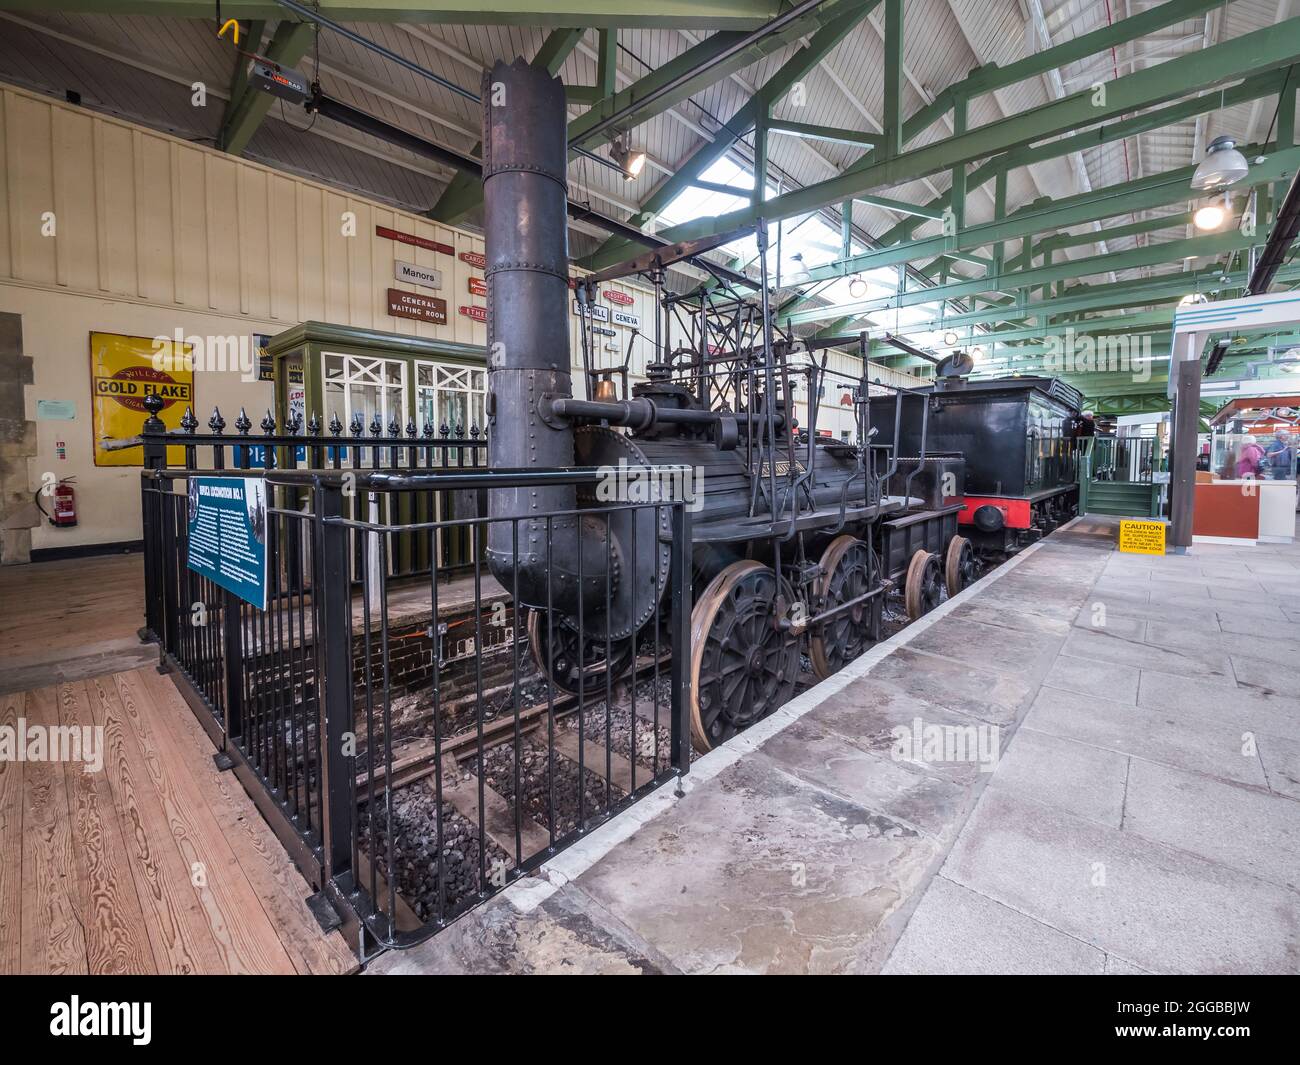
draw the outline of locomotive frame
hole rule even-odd
[[[663,344],[669,314],[681,315],[688,298],[664,293],[664,271],[670,263],[706,250],[694,242],[643,256],[581,279],[575,285],[580,309],[590,303],[601,283],[639,275],[656,289],[653,345],[661,360],[648,367],[648,380],[632,388],[633,398],[710,417],[670,427],[637,425],[616,444],[599,433],[628,420],[621,406],[598,430],[578,430],[577,460],[600,467],[616,457],[653,466],[665,461],[687,462],[715,480],[692,527],[694,609],[691,622],[692,738],[697,750],[708,750],[777,709],[793,694],[805,655],[815,678],[826,678],[865,651],[880,638],[885,595],[901,588],[910,618],[918,618],[978,575],[971,544],[957,533],[960,504],[944,499],[921,437],[916,456],[904,460],[891,444],[872,444],[870,389],[890,392],[896,424],[906,405],[926,402],[918,393],[892,386],[870,385],[866,373],[867,334],[802,342],[775,333],[767,300],[766,232],[761,222],[753,229],[760,245],[760,292],[746,298],[717,277],[715,287],[696,292],[690,343],[667,353]],[[818,436],[818,408],[824,382],[835,376],[851,388],[857,432],[853,443]],[[627,384],[626,368],[592,369],[592,322],[582,316],[583,374],[593,394],[617,398],[616,374]],[[853,379],[826,369],[829,348],[855,346],[863,360],[863,373]],[[805,378],[810,425],[799,428],[793,418],[793,384]],[[615,671],[625,670],[633,657],[625,645],[614,657]],[[593,691],[605,684],[598,654],[590,676]],[[947,456],[941,466],[960,478],[961,461]],[[819,482],[819,465],[848,475]],[[719,460],[729,452],[736,460],[719,470]],[[899,478],[899,493],[886,491],[891,478]]]
[[[692,529],[693,599],[690,646],[671,649],[691,656],[691,723],[695,747],[706,751],[776,710],[794,693],[805,653],[815,676],[828,676],[879,639],[885,594],[901,585],[914,618],[938,602],[945,577],[951,593],[974,574],[974,558],[956,523],[959,506],[948,499],[964,468],[961,456],[927,457],[924,398],[906,389],[892,389],[894,440],[907,405],[921,407],[921,432],[912,456],[874,440],[864,335],[811,344],[776,335],[766,259],[768,236],[765,221],[734,233],[663,247],[571,283],[567,256],[566,103],[561,81],[520,59],[484,72],[484,95],[497,90],[510,106],[485,108],[483,178],[489,367],[489,465],[495,470],[547,467],[702,471],[703,489]],[[530,608],[529,640],[540,668],[561,688],[595,696],[635,663],[638,637],[659,613],[672,535],[658,507],[626,508],[559,484],[529,489],[490,489],[487,562],[495,577],[512,580],[519,604]],[[594,314],[587,313],[599,284],[641,274],[654,286],[654,361],[628,395],[626,367],[595,369],[592,364]],[[686,258],[709,270],[700,254],[752,231],[759,247],[757,296],[742,295],[719,274],[694,294],[694,343],[667,352],[665,318],[688,301],[664,294],[665,269]],[[864,372],[852,382],[857,441],[820,440],[816,418],[830,345],[858,343]],[[580,310],[583,398],[573,396],[566,310],[573,286]],[[791,378],[807,377],[810,423],[806,440],[798,436]]]

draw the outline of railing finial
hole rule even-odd
[[[252,425],[251,421],[247,415],[245,408],[241,407],[239,414],[235,421],[235,427],[241,435],[248,435]]]
[[[214,406],[212,414],[208,421],[208,427],[213,434],[221,434],[224,430],[226,426],[226,422],[220,412],[219,407]]]
[[[260,424],[262,429],[266,435],[274,435],[276,427],[276,421],[270,409],[268,408],[265,415]]]

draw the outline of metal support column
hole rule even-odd
[[[1200,408],[1201,371],[1197,334],[1178,338],[1185,347],[1183,351],[1175,351],[1171,366],[1174,377],[1171,460],[1170,544],[1176,552],[1183,553],[1191,546],[1194,505],[1196,448]]]
[[[316,614],[317,676],[320,709],[322,820],[322,855],[325,881],[352,872],[352,818],[355,807],[353,758],[344,755],[345,738],[355,727],[353,704],[353,676],[351,642],[351,594],[348,529],[336,521],[344,516],[342,489],[337,486],[316,483],[316,543],[320,545],[317,587],[320,591],[320,603]]]
[[[680,778],[689,772],[691,745],[690,709],[691,691],[690,668],[690,616],[692,609],[691,579],[692,567],[691,536],[691,516],[686,503],[672,507],[671,521],[672,543],[670,578],[671,613],[670,620],[670,638],[673,651],[671,666],[671,758]]]

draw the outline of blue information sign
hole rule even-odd
[[[267,596],[266,541],[268,523],[265,481],[261,478],[191,477],[189,481],[188,519],[188,567],[261,609],[265,609]]]

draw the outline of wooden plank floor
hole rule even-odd
[[[138,668],[157,662],[157,645],[140,643],[137,632],[144,623],[143,555],[133,553],[0,567],[0,648],[0,693],[19,692],[61,682]],[[388,622],[394,627],[429,617],[432,601],[427,579],[394,579],[388,590]],[[440,614],[465,606],[475,601],[473,575],[459,575],[449,582],[440,580],[438,592]],[[479,587],[483,603],[506,594],[500,585],[484,570]],[[361,632],[364,604],[359,591],[353,594],[354,630]],[[378,627],[378,612],[371,611],[371,624]],[[307,633],[311,632],[311,616],[307,616]]]
[[[218,773],[211,760],[213,746],[168,678],[146,668],[0,695],[0,725],[93,726],[100,731],[104,763],[100,772],[86,772],[83,762],[0,762],[0,973],[345,973],[357,967],[339,932],[323,936],[303,901],[309,889],[232,773]]]
[[[135,668],[157,660],[157,647],[140,643],[136,632],[143,623],[143,557],[137,553],[0,567],[0,601],[6,605],[0,612],[0,692],[20,692],[54,683]]]

